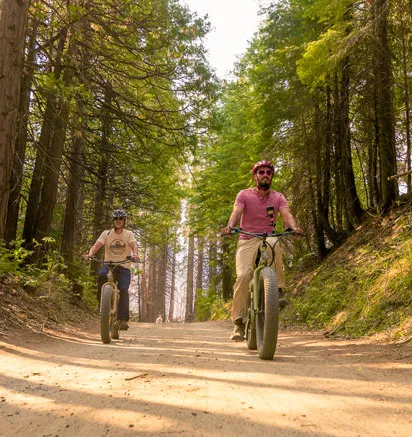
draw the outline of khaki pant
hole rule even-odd
[[[262,241],[256,238],[252,238],[248,240],[239,240],[236,255],[236,274],[237,278],[234,286],[234,290],[232,312],[232,322],[241,317],[245,323],[246,320],[250,297],[249,294],[249,284],[252,278],[256,256]],[[284,288],[285,284],[285,280],[283,270],[283,249],[276,243],[275,250],[275,262],[271,265],[275,270],[279,288]],[[273,237],[266,240],[272,245],[277,239]]]

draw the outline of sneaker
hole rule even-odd
[[[125,331],[129,329],[129,326],[126,320],[120,320],[119,323],[119,330],[123,330]]]
[[[230,340],[238,342],[244,341],[245,339],[245,328],[242,319],[236,319],[234,323],[234,328],[232,334],[231,332]]]

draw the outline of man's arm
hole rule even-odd
[[[241,206],[235,205],[232,212],[227,225],[226,227],[221,229],[221,235],[228,235],[230,232],[230,228],[232,228],[236,227],[240,224],[240,220],[243,212],[243,208]]]
[[[83,258],[86,260],[90,257],[94,256],[98,251],[104,244],[97,240],[94,245],[90,248],[89,253],[85,255],[83,255]]]
[[[296,233],[301,234],[303,234],[303,230],[296,225],[296,222],[294,217],[290,211],[290,207],[281,207],[280,209],[279,207],[279,212],[283,220],[284,227],[293,229]]]
[[[137,242],[135,241],[133,241],[129,243],[129,247],[131,248],[132,252],[132,257],[138,260],[138,251]]]

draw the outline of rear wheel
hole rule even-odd
[[[256,333],[258,354],[261,359],[272,360],[276,350],[279,325],[279,296],[276,276],[274,270],[268,267],[266,267],[261,270],[259,277],[259,284],[257,292],[259,293],[259,307],[256,316]]]
[[[102,288],[101,295],[101,337],[104,344],[110,343],[111,339],[111,330],[113,322],[112,317],[112,311],[113,299],[114,293],[113,286],[109,284],[105,284]]]

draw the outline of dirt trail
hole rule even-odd
[[[228,340],[231,327],[227,321],[186,324],[148,324],[132,323],[130,329],[109,345],[102,345],[96,325],[84,330],[69,328],[64,331],[55,331],[0,341],[0,436],[125,436],[129,435],[150,436],[342,436],[412,436],[412,347],[370,344],[366,341],[349,341],[325,339],[320,335],[296,332],[282,332],[274,361],[260,361],[254,352],[249,352],[244,343],[231,344]]]

